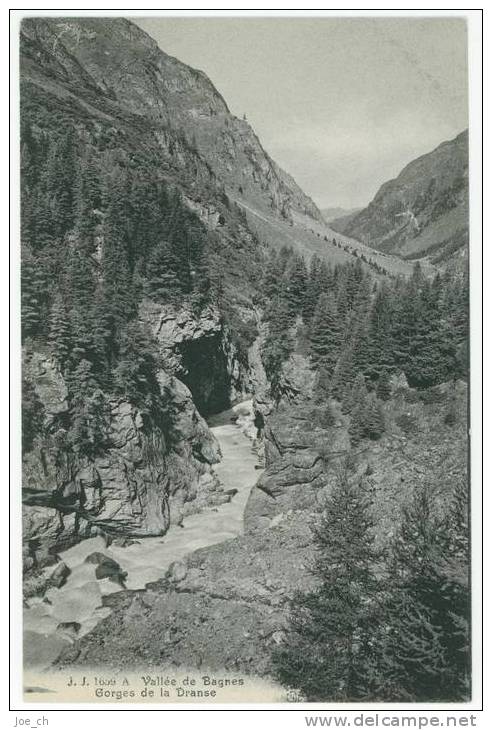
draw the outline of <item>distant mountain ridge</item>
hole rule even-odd
[[[408,164],[396,178],[385,183],[379,190],[370,205],[356,215],[332,221],[331,225],[334,229],[381,251],[409,259],[415,259],[427,256],[436,263],[465,255],[468,239],[468,132],[464,131],[452,140],[444,142],[431,152],[422,156]]]
[[[337,207],[333,207],[320,209],[325,220],[329,223],[336,219],[343,218],[350,215],[354,215],[363,209],[361,207],[351,208],[344,208],[339,206]]]

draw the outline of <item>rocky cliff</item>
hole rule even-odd
[[[385,252],[412,259],[429,256],[437,263],[466,255],[468,240],[468,134],[466,130],[452,140],[443,143],[431,152],[413,161],[403,169],[397,178],[384,184],[368,207],[358,213],[331,223],[332,227],[373,247]]]
[[[79,539],[101,533],[109,538],[160,535],[165,533],[170,523],[179,523],[186,515],[203,508],[210,501],[216,501],[220,488],[211,467],[221,459],[219,446],[199,411],[207,415],[226,408],[243,393],[247,384],[247,373],[237,360],[234,346],[223,327],[218,312],[210,307],[197,316],[187,309],[163,308],[145,300],[141,310],[141,320],[153,328],[162,358],[159,384],[169,410],[170,426],[165,432],[158,423],[131,404],[120,399],[111,399],[109,406],[109,425],[104,449],[92,458],[61,447],[64,442],[69,411],[66,384],[52,359],[39,352],[30,352],[24,366],[23,377],[32,386],[43,407],[46,437],[38,439],[25,456],[23,493],[25,569],[29,569],[54,561],[57,553]]]

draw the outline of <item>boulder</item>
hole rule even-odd
[[[58,564],[54,571],[52,572],[49,580],[51,585],[57,588],[61,587],[65,584],[67,579],[71,572],[70,568],[62,561],[58,563]]]
[[[81,627],[80,623],[76,621],[68,621],[66,622],[62,622],[58,624],[56,629],[57,633],[61,634],[68,638],[75,639],[78,635],[80,631]]]
[[[85,562],[96,565],[95,575],[97,580],[107,578],[120,584],[123,584],[127,574],[115,560],[99,552],[95,552],[86,557]]]
[[[177,583],[182,581],[186,578],[188,570],[186,563],[182,561],[176,561],[171,563],[166,573],[166,577],[169,581],[173,583]]]

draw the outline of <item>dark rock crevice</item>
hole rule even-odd
[[[190,390],[195,406],[203,418],[231,408],[231,374],[229,370],[227,357],[223,347],[222,334],[220,332],[204,338],[189,340],[180,343],[178,348],[181,364],[178,376]]]

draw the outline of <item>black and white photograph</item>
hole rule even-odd
[[[478,260],[482,241],[470,239],[468,18],[455,13],[411,11],[405,14],[276,16],[120,14],[25,11],[18,25],[19,250],[22,411],[22,481],[12,487],[22,506],[22,609],[22,634],[23,700],[43,705],[70,703],[195,704],[288,703],[288,709],[308,703],[441,703],[461,705],[476,696],[472,645],[475,576],[471,557],[471,505],[479,503],[481,486],[471,478],[470,437],[470,249]]]

